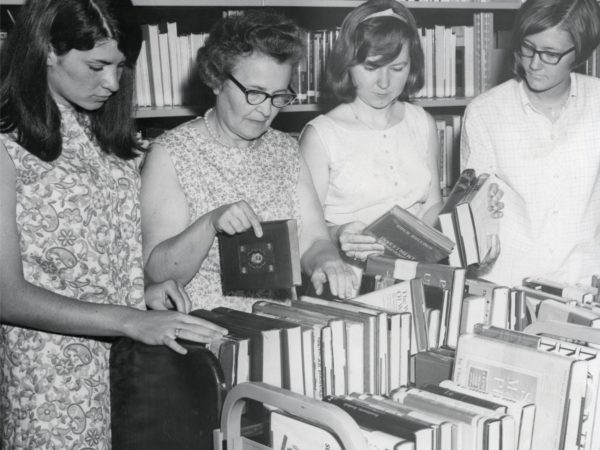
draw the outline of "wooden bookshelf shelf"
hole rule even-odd
[[[429,9],[446,10],[450,9],[473,10],[517,10],[522,4],[517,1],[492,1],[486,2],[454,1],[445,2],[435,1],[422,2],[412,1],[400,1],[400,3],[411,9]],[[295,7],[334,7],[353,8],[364,2],[360,0],[262,0],[262,6]]]
[[[182,106],[180,107],[149,107],[137,108],[134,116],[138,119],[151,118],[170,117],[193,116],[197,115],[199,110],[204,108],[198,108]],[[472,98],[460,97],[455,98],[430,98],[416,99],[414,103],[423,107],[465,107]],[[299,105],[291,105],[282,109],[282,113],[311,112],[318,112],[322,109],[320,105],[316,104],[301,104]]]
[[[361,0],[132,0],[135,6],[162,7],[175,7],[179,6],[196,7],[259,7],[263,6],[284,7],[330,7],[353,8],[364,2]],[[413,9],[426,9],[449,10],[455,9],[466,10],[517,10],[521,5],[520,1],[490,1],[486,2],[454,1],[445,2],[437,1],[422,2],[414,1],[400,1],[407,7]],[[0,6],[9,5],[23,5],[26,0],[0,0]]]

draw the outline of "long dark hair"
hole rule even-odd
[[[62,55],[73,49],[84,51],[92,49],[100,41],[113,38],[126,59],[122,74],[119,80],[120,87],[98,111],[87,111],[93,133],[103,151],[114,154],[124,159],[130,159],[136,156],[139,149],[134,136],[134,120],[132,116],[135,65],[141,46],[141,31],[135,20],[130,0],[29,0],[23,7],[3,49],[2,62],[0,69],[0,132],[16,131],[18,143],[31,153],[45,161],[55,160],[62,152],[61,122],[60,113],[49,91],[47,76],[47,58],[51,47],[57,55]]]

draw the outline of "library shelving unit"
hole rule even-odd
[[[205,16],[205,20],[198,20],[192,31],[184,22],[180,28],[185,32],[207,31],[210,27],[208,17],[217,18],[219,13],[224,10],[264,7],[270,7],[278,9],[297,20],[306,30],[329,29],[340,25],[344,17],[350,10],[364,2],[357,0],[133,0],[134,4],[140,8],[141,21],[154,22],[176,21],[179,25],[181,20],[189,22],[189,17],[183,16],[197,15],[199,19]],[[505,29],[510,28],[514,14],[521,4],[519,0],[500,0],[487,2],[461,1],[399,1],[413,11],[419,26],[432,26],[438,24],[450,26],[469,24],[473,24],[473,14],[477,12],[491,12],[498,16],[498,26]],[[193,116],[205,108],[201,104],[197,107],[183,106],[149,107],[138,108],[135,115],[139,119],[150,119],[186,117]],[[434,113],[461,113],[471,98],[461,96],[455,97],[432,97],[415,99],[415,103],[429,109]],[[284,122],[283,131],[290,131],[295,127],[285,124],[291,120],[292,124],[302,123],[322,110],[317,103],[293,104],[283,109],[281,116],[288,116],[292,113],[299,113],[296,120],[286,117],[278,122]],[[17,4],[23,0],[10,0]],[[195,14],[197,8],[199,15]]]
[[[339,26],[345,15],[353,8],[364,2],[360,0],[133,0],[134,6],[139,7],[141,23],[156,23],[170,21],[181,22],[181,29],[184,33],[207,31],[214,20],[225,10],[264,7],[270,7],[282,10],[287,15],[296,19],[301,26],[308,30],[328,28]],[[500,27],[509,29],[515,12],[521,5],[520,0],[462,1],[441,1],[399,1],[413,11],[419,26],[432,26],[438,24],[450,26],[473,23],[472,15],[476,12],[491,12],[500,17]],[[183,118],[196,115],[205,108],[202,104],[195,107],[183,106],[149,107],[138,108],[135,113],[137,119]],[[431,110],[435,113],[456,112],[461,113],[471,98],[466,97],[433,97],[416,99],[415,103]],[[299,113],[302,118],[313,116],[322,110],[318,104],[293,104],[283,109],[284,116],[290,113]],[[0,0],[0,7],[17,7],[23,4],[26,0]]]

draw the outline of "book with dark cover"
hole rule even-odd
[[[297,225],[294,219],[261,222],[263,237],[257,238],[253,229],[232,235],[218,234],[218,239],[222,288],[224,294],[242,290],[273,289],[290,289],[301,284],[301,275]]]
[[[334,397],[330,396],[324,400],[335,405],[347,412],[361,427],[379,430],[389,434],[403,438],[415,442],[415,449],[434,449],[433,430],[427,422],[408,416],[401,416],[382,411],[351,398]]]
[[[507,408],[504,405],[488,400],[472,395],[451,390],[451,389],[434,384],[426,384],[419,387],[422,390],[447,397],[477,406],[499,412],[505,412]]]
[[[226,314],[240,323],[260,329],[264,330],[281,329],[281,349],[282,387],[304,395],[304,390],[301,330],[300,325],[292,321],[273,318],[247,312],[232,309],[225,307],[216,307],[213,312]]]
[[[374,236],[385,248],[385,254],[399,258],[424,262],[438,262],[448,257],[454,246],[454,242],[437,230],[422,221],[407,211],[396,205],[387,212],[366,227],[364,233]]]
[[[281,328],[266,329],[260,328],[247,321],[242,321],[235,317],[222,312],[198,309],[191,312],[190,314],[210,321],[228,329],[230,335],[250,339],[250,381],[262,381],[266,383],[280,387],[282,386],[281,351]]]
[[[438,384],[445,380],[451,379],[454,365],[454,358],[453,353],[443,351],[442,347],[418,353],[415,358],[415,386],[419,388],[428,384]]]

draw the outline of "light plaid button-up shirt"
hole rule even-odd
[[[501,219],[500,228],[501,254],[486,278],[501,284],[518,285],[524,276],[545,276],[561,282],[590,284],[592,274],[600,274],[600,79],[572,73],[570,95],[558,119],[554,123],[534,109],[525,92],[522,81],[510,80],[477,97],[466,109],[461,142],[461,168],[473,168],[479,173],[485,172],[494,173],[507,185],[505,216]],[[512,201],[515,194],[521,196],[525,206],[517,209],[518,202]]]

